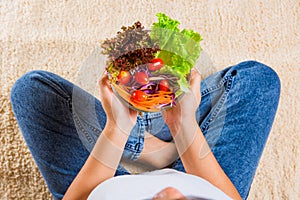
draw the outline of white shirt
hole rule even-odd
[[[89,200],[136,200],[151,199],[156,194],[167,187],[173,187],[177,189],[185,196],[191,196],[200,197],[208,199],[224,200],[231,199],[227,195],[207,181],[199,177],[181,172],[171,169],[161,169],[163,170],[158,170],[135,175],[129,175],[117,176],[107,180],[100,184],[93,190],[88,199]]]

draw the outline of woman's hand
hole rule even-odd
[[[137,116],[137,112],[129,108],[121,102],[113,92],[111,87],[109,81],[107,73],[104,73],[103,77],[101,78],[99,82],[100,90],[100,100],[107,117],[107,124],[111,125],[112,126],[116,126],[121,130],[126,133],[130,133],[131,129],[132,129],[136,122]]]
[[[131,130],[135,124],[137,115],[137,112],[128,108],[121,102],[117,98],[110,87],[107,74],[104,75],[99,82],[100,90],[100,98],[103,108],[106,113],[107,119],[106,125],[98,139],[90,155],[74,180],[68,189],[64,197],[64,200],[76,200],[87,199],[92,190],[99,184],[108,179],[114,176],[118,165],[121,159],[122,153]]]
[[[241,198],[237,190],[231,181],[224,172],[211,151],[211,150],[196,120],[195,113],[200,103],[201,98],[200,87],[200,75],[194,70],[192,73],[192,77],[190,87],[190,93],[186,93],[176,106],[176,107],[163,111],[163,117],[171,132],[179,155],[187,173],[198,176],[206,180],[221,190],[226,194],[234,199],[241,199]]]
[[[182,99],[180,99],[176,106],[166,110],[162,111],[162,114],[166,124],[167,124],[170,129],[175,129],[175,132],[179,127],[177,126],[181,126],[183,122],[183,120],[187,121],[188,120],[195,120],[195,114],[201,100],[200,86],[201,78],[200,74],[198,73],[196,69],[192,69],[191,73],[190,92],[185,94],[184,95]]]

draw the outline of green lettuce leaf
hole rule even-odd
[[[161,58],[164,62],[165,65],[169,66],[167,69],[175,75],[179,77],[178,83],[180,87],[184,92],[188,92],[189,85],[187,81],[186,82],[186,77],[190,72],[199,57],[201,50],[200,41],[202,41],[202,38],[200,34],[192,30],[188,30],[184,29],[181,32],[178,27],[179,21],[172,19],[166,15],[162,13],[157,14],[158,19],[158,23],[153,23],[150,35],[151,39],[159,44],[161,51],[156,54],[156,57]]]
[[[153,41],[158,41],[158,43],[161,49],[164,49],[164,47],[173,33],[178,32],[180,31],[178,27],[179,23],[180,25],[179,21],[171,19],[171,18],[162,13],[157,13],[156,16],[158,17],[158,21],[157,23],[153,23],[152,26],[150,36]]]

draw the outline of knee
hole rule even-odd
[[[275,98],[279,98],[280,94],[281,85],[279,76],[278,75],[272,68],[262,63],[255,61],[246,61],[239,64],[234,67],[239,75],[241,79],[247,79],[247,82],[253,87],[259,88],[260,91],[263,91],[273,95]]]
[[[44,76],[43,75],[48,72],[40,70],[39,70],[35,70],[28,72],[18,79],[16,81],[12,87],[10,93],[10,100],[13,106],[16,104],[23,102],[23,100],[24,98],[29,96],[32,95],[38,91],[33,90],[35,89],[33,88],[38,88],[37,85],[37,84],[41,84],[38,77]]]

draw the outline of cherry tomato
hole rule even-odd
[[[159,86],[159,90],[165,91],[169,91],[170,89],[169,88],[169,84],[167,80],[162,80],[161,82],[160,80]]]
[[[133,100],[141,102],[146,100],[147,98],[148,97],[146,93],[140,90],[137,90],[133,92],[131,96],[131,97]]]
[[[120,83],[125,85],[126,84],[129,82],[131,77],[130,78],[130,73],[127,71],[122,70],[122,72],[121,70],[118,76],[118,80]]]
[[[144,85],[148,83],[149,83],[149,79],[147,74],[144,72],[137,72],[135,75],[136,82],[142,85]]]
[[[163,67],[164,63],[162,59],[158,58],[156,58],[152,60],[151,63],[148,63],[148,68],[151,72],[152,71],[158,70]]]

